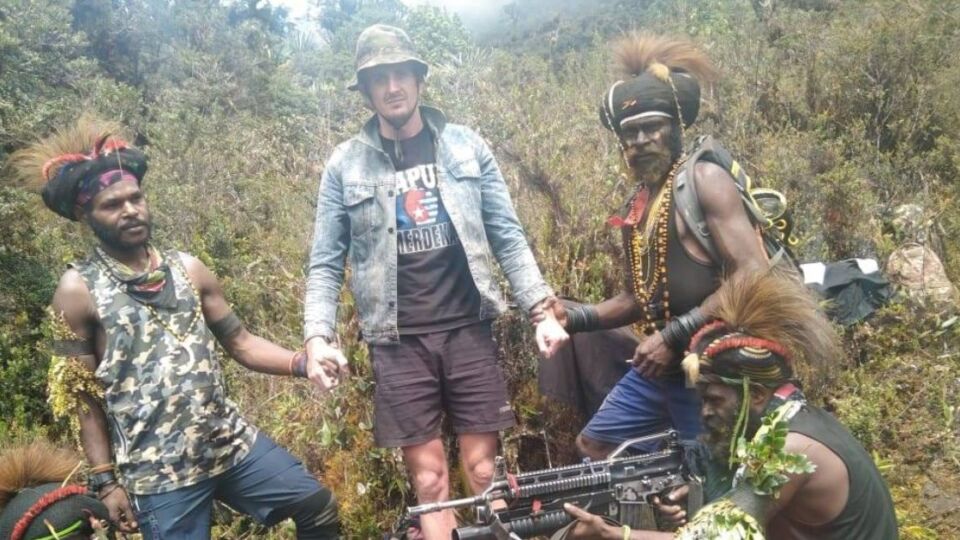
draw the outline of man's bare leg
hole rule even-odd
[[[494,459],[496,455],[498,438],[498,432],[490,432],[488,433],[467,433],[458,435],[460,459],[462,467],[466,476],[473,494],[478,494],[485,490],[491,483],[494,472]]]
[[[423,443],[402,448],[405,464],[410,475],[419,504],[449,500],[449,475],[443,443],[439,437]],[[447,511],[423,514],[420,519],[421,530],[427,540],[449,540],[457,524],[452,510]]]

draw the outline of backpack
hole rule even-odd
[[[704,160],[715,164],[727,171],[734,180],[748,216],[760,233],[765,251],[773,266],[785,257],[795,268],[799,268],[791,249],[798,244],[797,238],[792,235],[793,221],[784,195],[776,190],[757,186],[728,151],[710,136],[700,136],[695,143],[689,157],[674,180],[673,199],[686,225],[713,261],[719,261],[720,257],[710,235],[699,200],[694,179],[694,169],[697,162]]]

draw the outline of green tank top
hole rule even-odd
[[[193,484],[227,470],[246,456],[256,437],[256,430],[242,418],[234,404],[226,398],[221,369],[214,339],[203,318],[199,298],[187,276],[179,252],[164,254],[174,283],[176,307],[172,309],[147,306],[129,296],[106,262],[96,255],[75,266],[91,292],[106,338],[105,350],[95,373],[105,389],[105,400],[113,454],[125,488],[134,494],[157,494]]]
[[[816,407],[806,406],[790,420],[789,431],[799,433],[818,441],[835,453],[846,465],[850,482],[848,500],[842,512],[833,520],[827,524],[815,527],[793,524],[798,529],[810,537],[826,540],[892,540],[899,537],[893,503],[887,486],[871,457],[849,431],[830,414]]]

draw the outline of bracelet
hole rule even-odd
[[[631,527],[627,525],[622,525],[623,533],[622,539],[625,540],[629,540],[631,533]]]
[[[119,488],[121,487],[118,483],[114,482],[113,487],[103,494],[99,494],[99,490],[98,489],[97,495],[98,499],[103,500]],[[102,486],[101,489],[104,487],[106,486]]]
[[[90,468],[90,473],[93,474],[105,472],[114,470],[114,465],[111,463],[107,463],[105,464],[98,465]]]
[[[594,306],[588,305],[580,305],[567,309],[567,323],[565,328],[569,334],[579,332],[583,332],[597,330],[600,324],[598,311]]]
[[[695,332],[707,322],[707,318],[699,307],[695,307],[685,314],[670,319],[661,331],[661,335],[667,345],[672,349],[676,351],[680,351],[684,350]]]
[[[88,486],[90,490],[96,493],[100,491],[103,487],[112,483],[116,483],[117,479],[113,470],[107,470],[109,471],[98,472],[90,475],[88,479]]]
[[[289,370],[292,377],[306,378],[308,377],[307,370],[307,354],[303,351],[298,351],[291,357]]]

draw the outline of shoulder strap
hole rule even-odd
[[[715,144],[713,138],[709,136],[702,136],[697,140],[693,154],[688,158],[674,180],[673,187],[673,199],[676,208],[680,213],[688,229],[692,231],[697,241],[709,255],[712,261],[716,262],[720,260],[719,254],[711,239],[704,215],[700,205],[695,182],[695,164],[708,153],[713,152]]]

